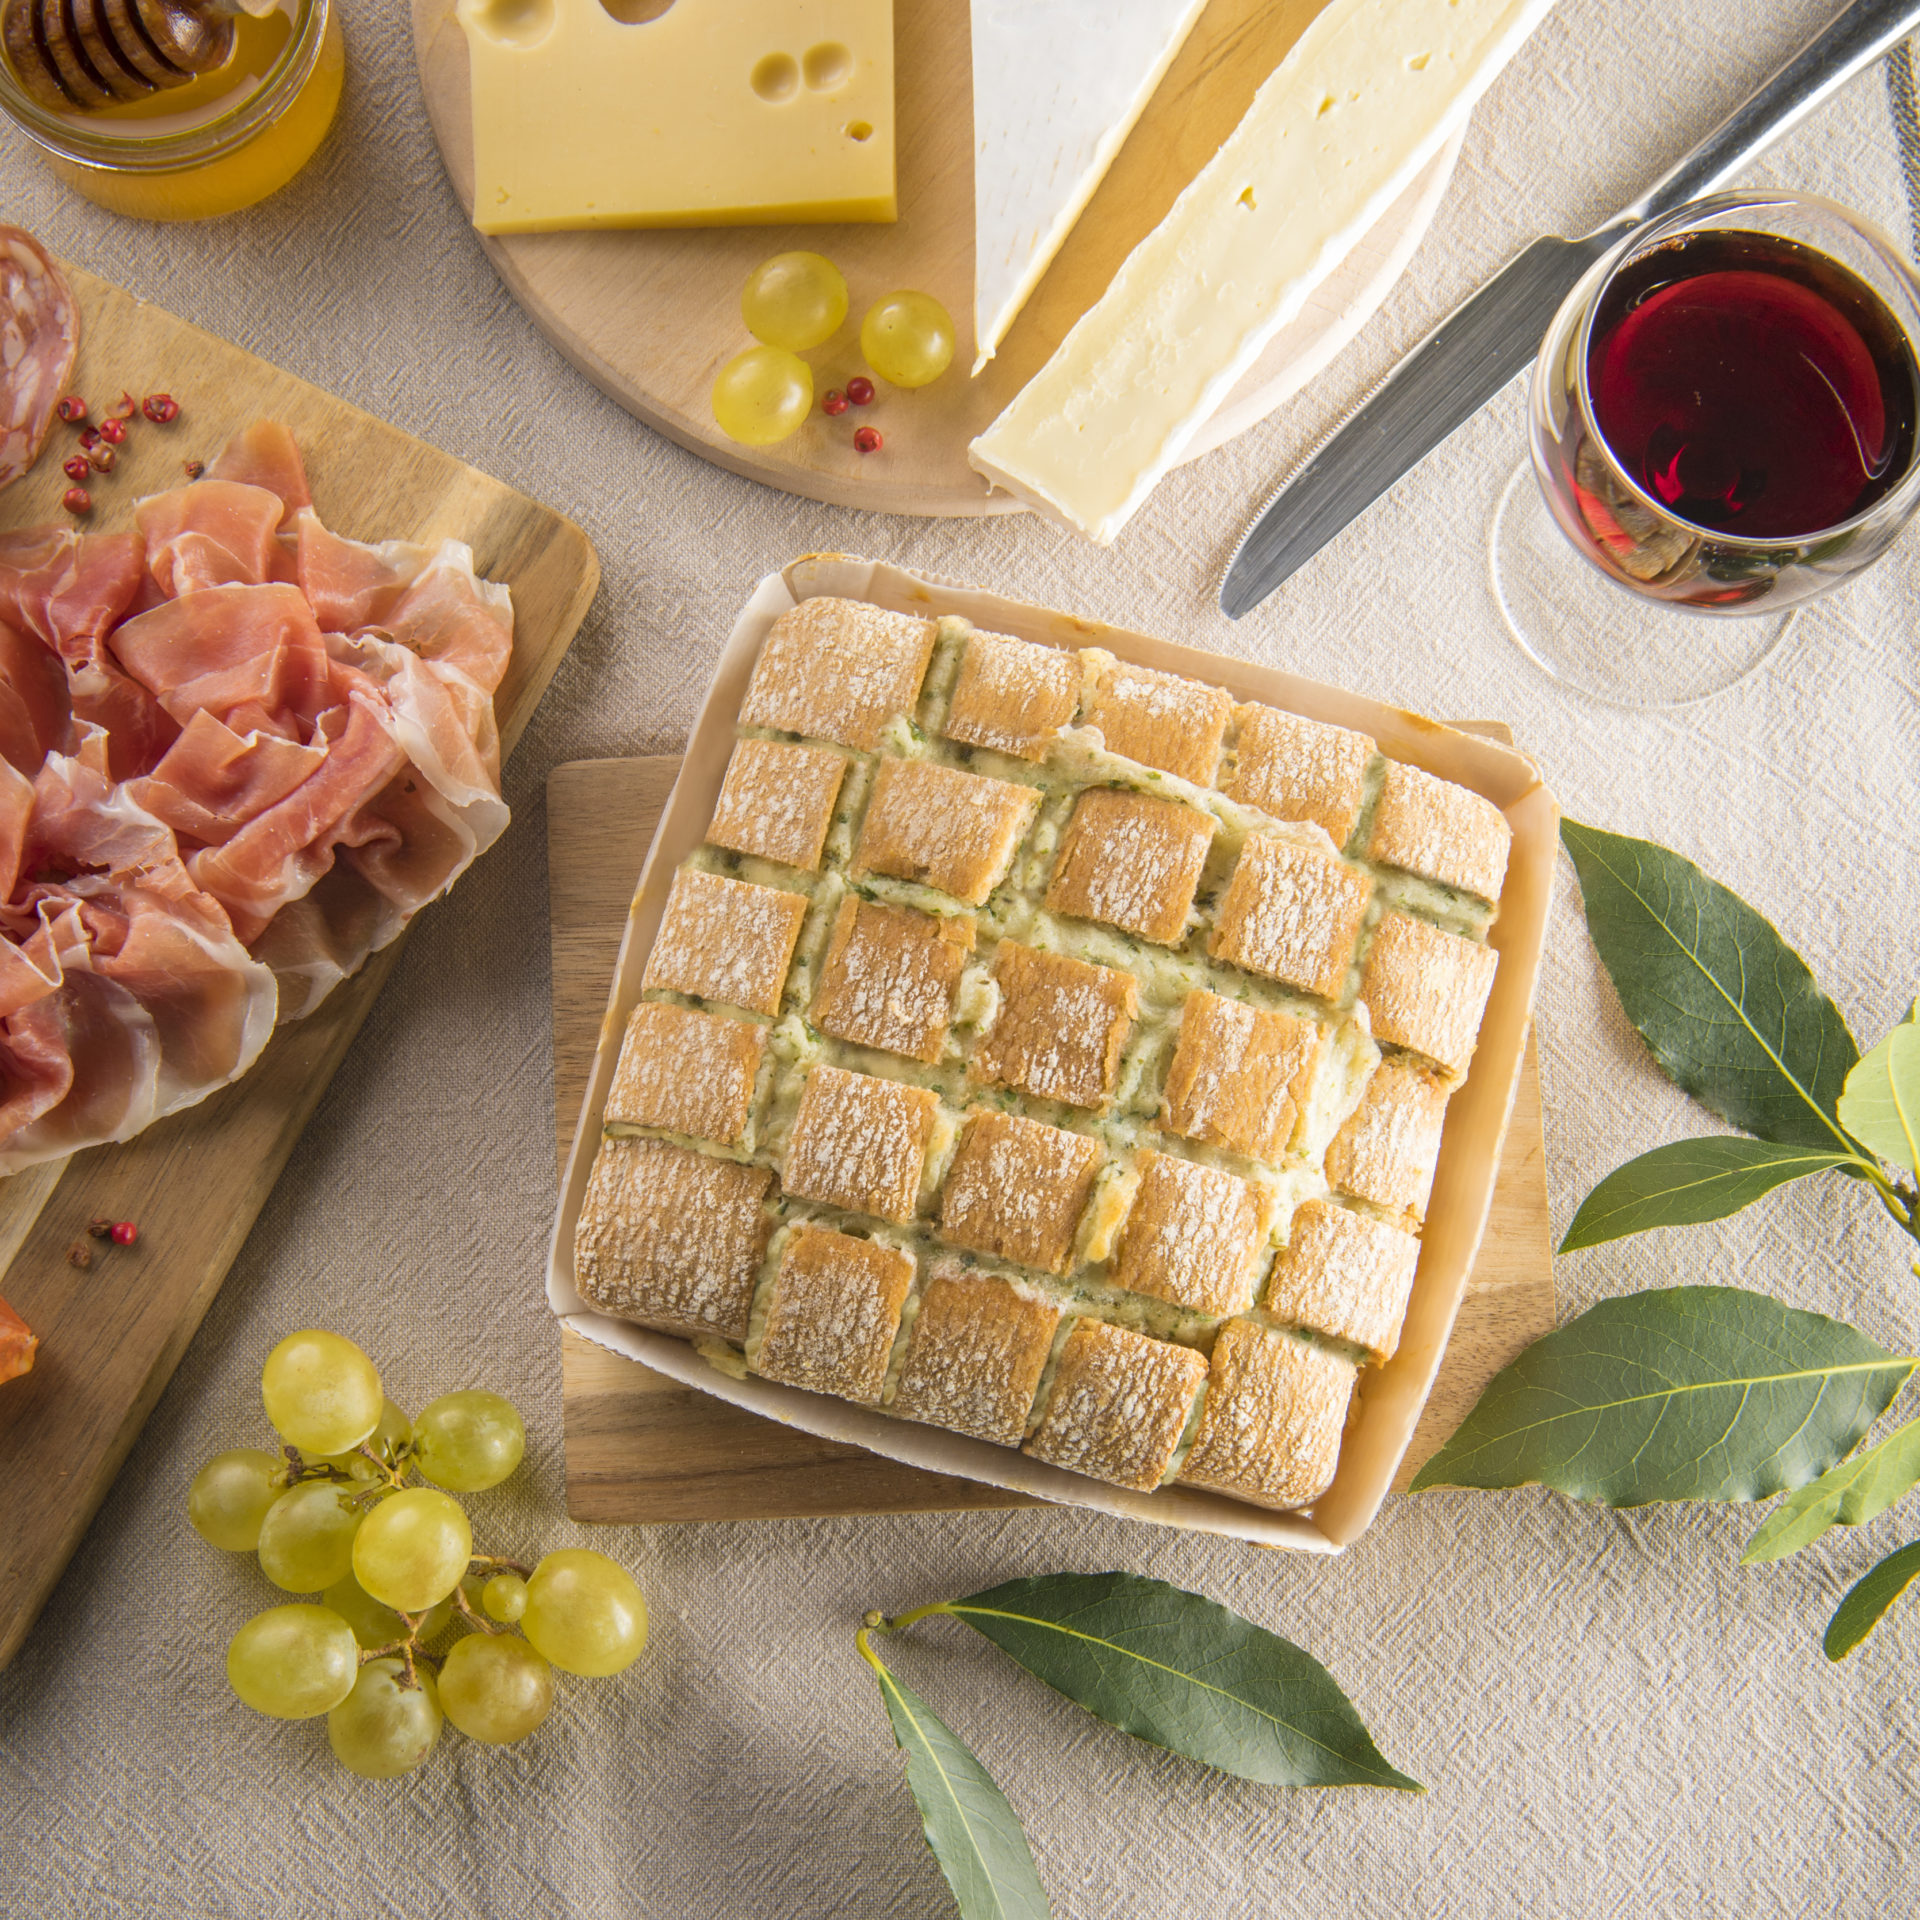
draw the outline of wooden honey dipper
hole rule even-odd
[[[230,57],[234,40],[233,8],[208,0],[0,0],[0,44],[16,77],[36,102],[55,111],[96,110],[183,85],[220,67]]]

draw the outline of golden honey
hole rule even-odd
[[[230,213],[257,203],[288,183],[315,153],[335,117],[345,76],[344,40],[332,0],[282,0],[271,13],[236,18],[233,51],[220,68],[179,87],[106,109],[51,111],[28,96],[12,72],[0,63],[0,106],[39,147],[52,170],[76,191],[114,212],[152,220],[195,220]]]

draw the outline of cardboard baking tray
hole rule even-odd
[[[1557,861],[1559,812],[1555,799],[1523,754],[1391,706],[1286,673],[846,556],[807,555],[759,582],[723,649],[635,893],[560,1194],[548,1268],[548,1302],[563,1323],[601,1346],[767,1418],[927,1469],[1022,1491],[1052,1502],[1308,1552],[1336,1553],[1363,1534],[1388,1490],[1435,1377],[1485,1225],[1503,1136],[1524,1054]],[[775,618],[803,600],[824,595],[864,600],[901,612],[962,615],[979,627],[1061,647],[1103,646],[1122,659],[1223,686],[1235,695],[1371,734],[1385,754],[1471,788],[1503,809],[1514,838],[1492,944],[1501,956],[1468,1079],[1450,1102],[1418,1267],[1399,1348],[1387,1365],[1361,1370],[1334,1483],[1309,1511],[1280,1514],[1177,1485],[1142,1494],[1114,1488],[1007,1449],[768,1381],[722,1376],[687,1343],[592,1311],[576,1287],[572,1242],[621,1041],[676,867],[703,842],[734,740],[736,717],[762,643]]]

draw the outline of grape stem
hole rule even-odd
[[[509,1630],[504,1626],[493,1623],[474,1610],[468,1600],[463,1586],[457,1585],[454,1590],[455,1603],[458,1610],[470,1624],[489,1635],[499,1635]],[[481,1559],[486,1556],[474,1556]]]
[[[502,1567],[524,1578],[531,1578],[531,1569],[524,1564],[508,1557],[483,1554],[472,1554],[469,1565],[478,1565]]]
[[[418,1690],[419,1682],[415,1667],[418,1639],[424,1615],[411,1615],[399,1609],[393,1609],[409,1630],[407,1636],[377,1648],[360,1650],[357,1663],[363,1666],[378,1659],[398,1654],[405,1664],[405,1678],[395,1684],[406,1690]]]
[[[407,1480],[407,1448],[401,1448],[399,1460],[392,1462],[384,1459],[366,1442],[361,1442],[356,1451],[371,1461],[393,1488],[404,1488]]]

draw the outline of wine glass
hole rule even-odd
[[[1632,231],[1576,284],[1547,330],[1531,383],[1528,463],[1511,476],[1496,506],[1491,542],[1491,583],[1506,622],[1523,650],[1553,678],[1601,700],[1635,709],[1683,706],[1742,681],[1781,645],[1799,604],[1838,586],[1883,554],[1920,505],[1920,283],[1891,240],[1857,215],[1818,195],[1718,193]]]

